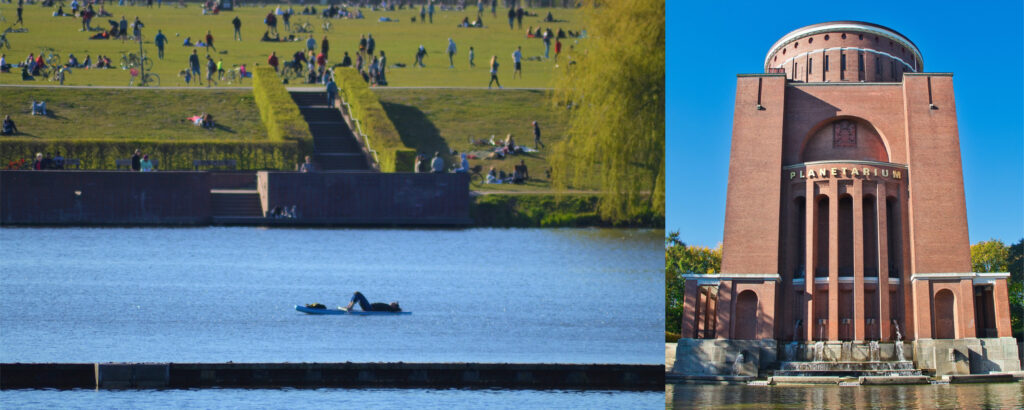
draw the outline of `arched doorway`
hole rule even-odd
[[[939,339],[955,339],[956,335],[955,310],[955,297],[951,290],[943,289],[935,294],[934,303],[934,338]]]
[[[756,293],[751,290],[747,290],[740,293],[737,299],[735,311],[735,315],[733,318],[734,334],[733,339],[752,340],[757,339],[758,299]]]

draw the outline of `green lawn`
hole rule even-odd
[[[266,140],[267,135],[250,90],[220,90],[213,92],[194,90],[131,90],[72,88],[0,88],[0,115],[11,115],[21,133],[18,137],[46,139],[115,139],[252,141]],[[198,115],[206,111],[212,114],[218,126],[210,131],[187,122],[186,117]],[[30,103],[33,99],[46,101],[49,116],[30,116]]]
[[[538,26],[542,17],[524,17],[524,29],[510,30],[500,10],[497,18],[492,18],[488,8],[482,19],[488,27],[481,29],[456,28],[463,17],[476,18],[475,10],[466,12],[448,11],[435,13],[433,24],[409,21],[414,11],[374,12],[364,9],[365,20],[332,19],[333,28],[327,36],[331,45],[330,62],[340,62],[343,51],[356,52],[361,34],[370,33],[376,38],[377,49],[387,52],[389,64],[402,63],[408,67],[389,69],[388,79],[391,86],[486,87],[489,77],[487,65],[491,55],[497,55],[500,63],[499,77],[504,87],[550,87],[554,60],[524,62],[522,79],[512,79],[511,54],[517,46],[522,46],[524,57],[543,56],[544,48],[541,40],[525,38],[526,26]],[[263,18],[273,7],[243,7],[234,12],[203,16],[194,2],[186,8],[176,8],[165,2],[163,8],[121,7],[108,1],[105,8],[115,16],[93,18],[93,26],[108,27],[108,20],[119,20],[123,14],[130,22],[138,15],[144,24],[144,47],[149,57],[156,58],[157,54],[152,38],[160,28],[169,39],[164,59],[156,61],[153,71],[161,77],[163,86],[185,85],[178,73],[187,66],[187,59],[193,48],[181,46],[184,38],[200,39],[211,29],[219,53],[212,54],[215,60],[221,58],[227,67],[237,64],[266,64],[267,56],[274,50],[283,59],[297,51],[305,49],[304,42],[258,42],[265,29]],[[8,33],[12,48],[3,50],[9,62],[23,61],[29,53],[38,53],[45,47],[53,47],[65,62],[69,52],[84,60],[85,56],[109,55],[117,65],[122,52],[138,52],[138,44],[116,40],[87,40],[91,33],[81,32],[81,19],[51,16],[55,8],[25,5],[24,20],[29,33]],[[117,69],[90,70],[78,69],[68,76],[66,85],[129,85],[128,71]],[[569,22],[551,23],[551,28],[577,31],[582,28],[582,14],[579,10],[552,9],[556,17]],[[324,34],[319,17],[295,15],[292,24],[307,21],[313,24],[318,45]],[[0,25],[4,29],[16,20],[16,3],[0,4],[0,14],[7,20]],[[427,48],[426,68],[412,68],[415,50],[421,44]],[[446,51],[449,36],[455,40],[458,48],[454,69],[449,69]],[[240,15],[244,42],[233,41],[231,19]],[[16,84],[25,83],[17,72],[0,75],[0,83]],[[468,52],[470,45],[475,48],[475,68],[468,68]],[[577,40],[564,38],[562,63],[568,50]],[[377,21],[383,15],[400,21],[387,23]],[[205,63],[206,49],[198,48],[200,59]],[[574,47],[579,48],[587,40],[580,40]],[[279,29],[284,34],[283,23],[279,18]],[[543,16],[548,9],[536,9]]]
[[[469,140],[489,140],[492,134],[497,142],[511,132],[517,144],[535,148],[532,121],[537,120],[541,126],[543,143],[548,147],[563,138],[568,124],[568,111],[552,106],[545,91],[525,90],[507,90],[500,93],[484,90],[442,89],[421,90],[380,88],[375,90],[390,118],[395,124],[405,144],[429,155],[454,151],[472,153],[483,158],[493,148],[472,144]],[[492,166],[497,170],[511,171],[523,159],[531,173],[531,181],[525,185],[488,185],[483,189],[519,192],[550,189],[550,184],[545,172],[549,167],[547,156],[550,148],[541,148],[539,152],[512,156],[503,160],[491,159],[470,160],[471,166],[482,165],[485,172]],[[449,164],[458,157],[453,155],[447,157]]]

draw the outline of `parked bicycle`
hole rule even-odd
[[[306,21],[302,21],[300,22],[296,22],[291,24],[291,28],[290,32],[296,34],[311,33],[315,32],[313,26],[310,22]]]
[[[322,30],[326,33],[326,32],[330,32],[333,26],[333,23],[328,19],[324,19],[321,25]]]
[[[153,65],[153,61],[144,55],[140,56],[130,52],[121,51],[120,66],[122,70],[137,67],[143,67],[147,71],[152,70]]]
[[[477,166],[470,167],[468,171],[470,178],[470,184],[475,187],[480,187],[484,183],[485,179],[482,173],[483,167],[482,165],[475,165]],[[449,172],[456,173],[455,168],[452,168]]]

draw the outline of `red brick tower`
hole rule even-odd
[[[928,341],[915,345],[915,359],[923,369],[940,367],[935,339],[986,341],[1011,337],[1006,274],[971,274],[970,255],[952,73],[925,73],[921,52],[907,37],[889,28],[864,22],[838,21],[805,26],[784,36],[772,46],[765,60],[765,74],[739,75],[737,83],[721,275],[692,277],[687,283],[683,338],[751,339],[802,342]]]

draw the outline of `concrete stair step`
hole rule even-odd
[[[262,207],[259,195],[255,190],[211,190],[211,212],[213,216],[240,217],[259,217],[263,216]]]
[[[313,154],[313,162],[317,165],[319,170],[325,171],[340,170],[369,170],[365,156],[361,154]]]

